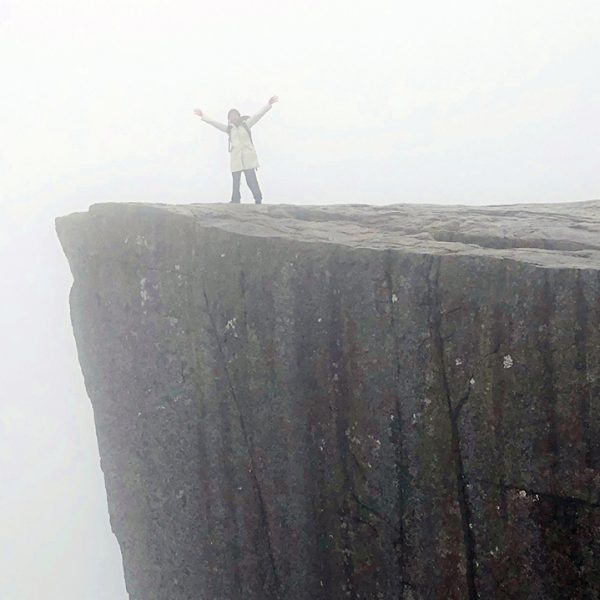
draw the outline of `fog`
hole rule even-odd
[[[81,1],[0,0],[0,202],[0,275],[3,286],[1,319],[3,392],[0,407],[0,600],[125,600],[120,551],[111,532],[91,410],[79,367],[68,314],[69,269],[53,230],[53,218],[103,201],[184,202],[227,202],[231,185],[225,136],[191,113],[196,106],[223,122],[231,106],[251,114],[276,93],[281,99],[257,126],[253,135],[262,166],[258,173],[266,202],[303,204],[421,202],[476,204],[579,201],[600,197],[600,79],[600,5],[592,1],[394,2],[390,1],[307,3],[249,2]],[[250,201],[249,191],[242,187],[243,201]]]

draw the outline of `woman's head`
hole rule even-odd
[[[236,109],[230,109],[228,113],[228,122],[235,125],[239,123],[241,116],[240,112]]]

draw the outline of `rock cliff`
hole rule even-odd
[[[57,220],[57,230],[72,270],[71,315],[81,364],[93,408],[112,525],[123,553],[127,589],[132,600],[541,599],[600,598],[600,201],[586,203],[495,207],[385,206],[272,206],[103,204]]]

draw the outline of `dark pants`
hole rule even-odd
[[[245,175],[246,181],[253,195],[256,204],[262,204],[262,194],[258,182],[255,169],[249,169],[243,171]],[[241,175],[242,171],[232,172],[233,182],[233,190],[231,202],[234,203],[240,203],[241,196],[240,189]]]

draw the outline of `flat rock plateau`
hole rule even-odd
[[[74,277],[69,304],[80,362],[93,408],[112,527],[122,550],[127,590],[132,600],[259,600],[600,599],[600,200],[584,203],[474,207],[421,205],[349,206],[97,204],[85,212],[58,218],[55,225]]]

